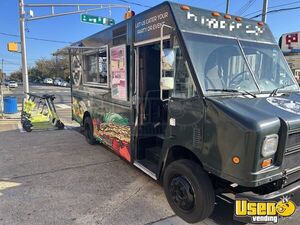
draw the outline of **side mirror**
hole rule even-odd
[[[174,49],[163,49],[162,54],[162,70],[173,70],[175,66],[175,60],[176,54]]]
[[[160,81],[160,89],[163,90],[173,90],[174,88],[174,77],[162,77]]]

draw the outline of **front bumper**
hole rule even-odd
[[[300,190],[300,180],[298,180],[298,181],[285,187],[281,189],[268,194],[262,195],[256,194],[252,192],[247,192],[236,194],[236,199],[247,199],[250,201],[259,201],[274,200],[278,199],[283,196],[289,195],[299,190]]]

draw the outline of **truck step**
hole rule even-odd
[[[155,146],[150,148],[145,149],[145,158],[149,161],[155,164],[156,166],[159,162],[161,151],[161,147],[159,146]]]
[[[141,170],[155,180],[157,180],[156,171],[157,171],[157,167],[152,163],[146,160],[141,160],[134,162],[134,166],[135,166]]]

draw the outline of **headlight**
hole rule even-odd
[[[277,134],[271,134],[273,135],[268,135],[266,136],[262,146],[262,151],[261,153],[263,157],[268,157],[276,153],[278,144],[278,139],[279,139]]]

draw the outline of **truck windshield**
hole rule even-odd
[[[238,41],[237,39],[233,39],[218,37],[202,35],[185,32],[183,35],[186,42],[187,48],[202,88],[204,93],[208,95],[221,94],[235,94],[244,91],[252,93],[272,93],[276,88],[278,92],[299,90],[299,87],[288,67],[278,46],[270,44],[263,44],[255,42]],[[237,90],[231,93],[225,90]]]

